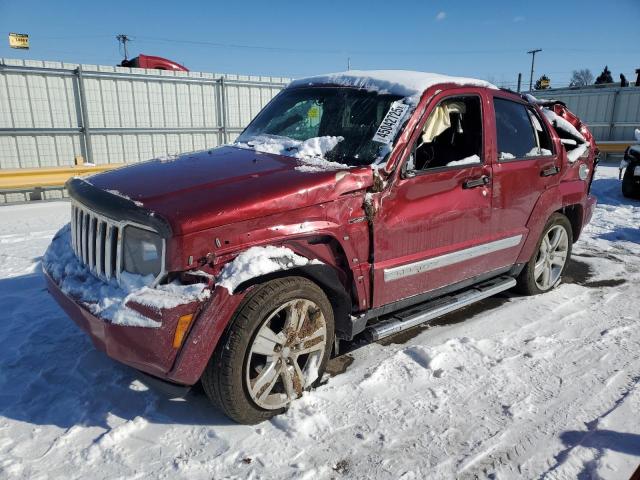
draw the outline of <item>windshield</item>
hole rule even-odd
[[[308,156],[321,156],[328,161],[346,165],[358,166],[371,164],[390,150],[388,146],[393,140],[402,124],[407,118],[408,106],[396,102],[403,97],[349,88],[318,87],[285,89],[259,113],[236,142],[260,149],[259,145],[263,140],[273,145],[273,138],[285,138],[280,154],[302,157],[308,152]],[[397,125],[393,130],[393,134],[386,138],[380,136],[383,119],[387,124],[394,105],[401,107],[395,110],[403,115],[397,115]],[[321,146],[315,150],[306,148],[311,144]]]

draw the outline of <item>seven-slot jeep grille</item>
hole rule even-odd
[[[122,225],[118,222],[91,211],[84,206],[76,202],[72,202],[71,223],[72,247],[78,259],[96,275],[105,279],[110,279],[114,277],[119,277],[121,266],[120,258],[122,231]]]

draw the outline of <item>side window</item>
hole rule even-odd
[[[479,96],[465,96],[448,98],[440,102],[431,112],[424,125],[423,130],[407,166],[407,170],[417,172],[436,168],[468,166],[481,163],[483,139],[481,103]]]
[[[532,109],[528,109],[532,125],[533,125],[538,147],[537,151],[532,152],[539,156],[546,156],[553,155],[553,148],[550,136],[548,130],[544,126],[540,119],[539,115]]]
[[[499,160],[507,160],[539,155],[538,150],[538,143],[534,129],[532,125],[530,113],[526,106],[519,103],[504,99],[498,98],[494,98],[498,152]]]

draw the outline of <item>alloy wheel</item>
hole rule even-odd
[[[296,299],[285,303],[271,313],[258,330],[250,347],[246,361],[245,372],[246,388],[251,398],[259,407],[269,410],[280,409],[301,395],[304,389],[312,385],[318,377],[318,371],[327,347],[327,334],[326,321],[320,307],[312,301],[305,299]]]
[[[536,258],[534,269],[534,277],[537,287],[543,291],[551,289],[559,280],[568,256],[569,240],[566,229],[561,225],[555,225],[547,231],[541,243]]]

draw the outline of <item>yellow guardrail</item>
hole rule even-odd
[[[596,144],[601,153],[608,154],[623,154],[628,146],[632,145],[635,142],[625,141],[605,141],[601,142],[596,142]]]
[[[79,165],[67,167],[51,167],[27,169],[6,169],[0,170],[0,190],[20,190],[31,189],[39,187],[62,187],[68,179],[77,176],[83,176],[98,173],[120,167],[124,164],[107,164],[105,165]]]

